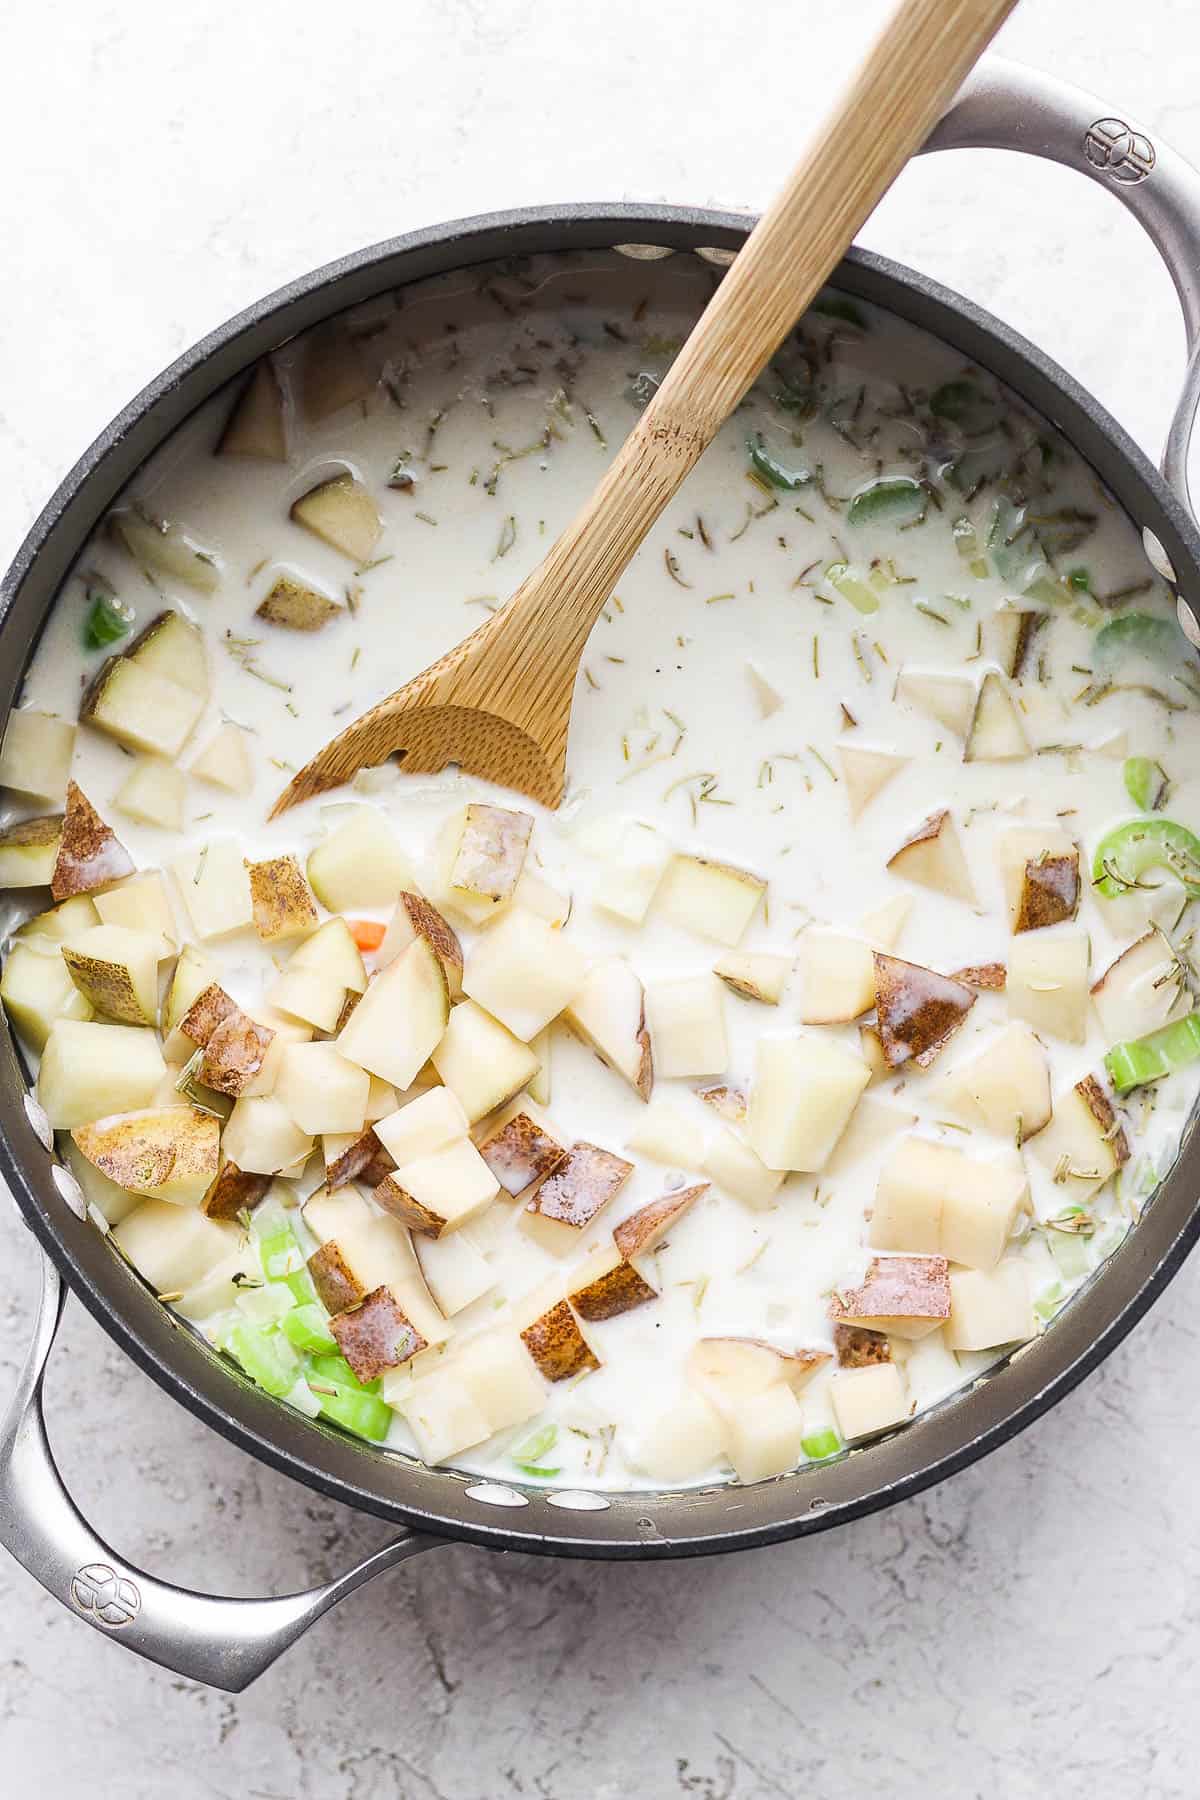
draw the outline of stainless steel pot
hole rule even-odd
[[[0,1036],[0,1170],[45,1254],[43,1297],[35,1337],[0,1437],[0,1542],[61,1602],[129,1648],[189,1678],[234,1691],[247,1685],[332,1604],[385,1568],[447,1540],[564,1556],[634,1559],[724,1552],[818,1532],[918,1492],[1005,1442],[1067,1392],[1111,1351],[1166,1285],[1200,1234],[1200,1149],[1192,1135],[1141,1224],[1044,1337],[892,1437],[820,1466],[755,1487],[594,1496],[515,1490],[385,1455],[271,1401],[174,1320],[79,1211],[6,1029]],[[241,1600],[186,1592],[134,1567],[95,1534],[65,1491],[45,1435],[40,1387],[65,1298],[64,1281],[138,1364],[203,1420],[259,1458],[330,1496],[404,1526],[392,1543],[329,1585],[279,1599]],[[892,262],[853,251],[835,274],[835,284],[929,330],[996,375],[1065,433],[1140,527],[1152,533],[1174,569],[1189,632],[1200,603],[1200,542],[1188,497],[1187,454],[1200,396],[1200,176],[1173,153],[1081,92],[1017,66],[993,60],[971,81],[925,148],[1003,147],[1054,160],[1113,190],[1157,244],[1177,287],[1187,327],[1189,370],[1160,475],[1098,403],[1034,347],[966,301]],[[486,216],[412,234],[347,257],[273,295],[203,340],[140,395],[87,452],[39,517],[0,589],[0,719],[8,713],[56,593],[86,537],[138,467],[197,406],[267,351],[328,315],[409,281],[504,255],[637,244],[727,260],[749,230],[747,218],[672,207],[597,204]]]

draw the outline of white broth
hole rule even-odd
[[[205,405],[142,470],[67,580],[26,679],[21,711],[73,722],[107,655],[125,658],[89,696],[75,741],[10,727],[0,774],[57,814],[69,775],[119,846],[72,800],[66,821],[0,844],[0,871],[43,917],[10,942],[2,995],[33,1064],[49,1033],[39,1092],[99,1223],[159,1293],[280,1397],[405,1452],[510,1479],[617,1488],[772,1476],[899,1424],[1045,1328],[1133,1224],[1177,1150],[1197,1089],[1191,894],[1200,890],[1200,671],[1133,525],[1057,433],[947,347],[861,303],[829,294],[782,350],[652,531],[592,634],[576,689],[565,802],[557,813],[449,768],[434,778],[387,767],[267,824],[272,801],[321,743],[452,645],[517,586],[587,496],[707,299],[714,272],[684,255],[646,266],[609,252],[488,267],[387,295],[279,351],[224,441],[235,393]],[[441,1014],[443,967],[419,921],[377,941],[402,888],[425,897],[459,937],[468,1001]],[[514,1111],[539,1126],[542,1187],[515,1196],[494,1139]],[[456,857],[464,807],[488,808],[476,871],[500,896],[484,920]],[[374,1122],[405,1154],[372,1163],[324,1200],[325,1175]],[[346,916],[365,962],[310,961],[316,922]],[[618,1228],[656,1201],[702,1189],[648,1248]],[[168,997],[175,969],[188,1002],[215,983],[220,1017],[183,1034]],[[129,707],[153,706],[172,755],[150,762],[130,746]],[[213,1187],[221,1157],[262,1178],[231,1213]],[[137,636],[166,609],[199,628],[181,639]],[[259,878],[256,926],[243,863],[293,857]],[[515,1103],[475,1116],[512,1067]]]

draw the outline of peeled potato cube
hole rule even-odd
[[[195,936],[202,940],[218,939],[250,927],[254,920],[247,871],[238,845],[231,839],[211,840],[197,851],[190,850],[173,861],[170,866]]]
[[[946,1076],[939,1090],[939,1098],[955,1115],[972,1125],[980,1125],[1020,1145],[1041,1131],[1051,1117],[1049,1065],[1043,1046],[1027,1025],[1014,1021],[981,1051]]]
[[[976,692],[974,682],[964,677],[903,669],[896,682],[895,699],[902,705],[910,706],[939,723],[960,737],[966,737],[976,706]]]
[[[729,1064],[725,1026],[722,983],[710,973],[694,977],[652,983],[645,991],[646,1016],[652,1044],[655,1070],[665,1078],[721,1074]]]
[[[642,925],[672,857],[671,845],[653,827],[634,820],[626,828],[615,857],[604,862],[590,896],[592,904],[632,925]]]
[[[673,1101],[662,1098],[652,1101],[628,1140],[628,1147],[670,1168],[701,1168],[704,1158],[704,1141],[692,1117]]]
[[[795,961],[794,957],[762,952],[743,952],[731,951],[720,958],[714,965],[714,973],[740,996],[771,1005],[778,1004]]]
[[[988,1272],[971,1269],[956,1271],[950,1276],[951,1314],[946,1331],[946,1342],[952,1350],[968,1352],[985,1350],[1028,1340],[1036,1334],[1036,1322],[1031,1303],[1027,1274],[1018,1262],[1009,1262]]]
[[[456,933],[438,910],[422,897],[412,892],[402,892],[397,900],[396,909],[377,953],[378,964],[382,967],[393,961],[417,936],[426,939],[443,967],[451,1002],[462,998],[463,949]]]
[[[461,1382],[455,1368],[451,1367],[420,1376],[395,1403],[412,1433],[421,1459],[431,1467],[447,1461],[491,1437],[493,1429],[466,1385]]]
[[[704,1170],[718,1187],[754,1210],[766,1210],[785,1179],[784,1173],[769,1168],[744,1140],[729,1128],[722,1128],[708,1146],[703,1158]]]
[[[840,742],[836,748],[846,789],[851,820],[857,820],[875,797],[911,760],[890,752]]]
[[[363,959],[345,919],[337,917],[325,921],[293,951],[287,965],[288,971],[304,970],[318,974],[334,986],[360,994],[366,991],[368,983]]]
[[[1130,1157],[1129,1141],[1111,1102],[1095,1077],[1088,1075],[1055,1098],[1052,1120],[1031,1145],[1032,1154],[1051,1172],[1055,1185],[1061,1190],[1064,1205],[1082,1203],[1101,1187]]]
[[[177,946],[177,934],[173,910],[163,877],[158,871],[151,871],[128,878],[116,886],[95,895],[94,903],[99,922],[153,935],[158,940],[158,956],[160,961],[172,956]]]
[[[702,1395],[684,1390],[679,1393],[665,1412],[648,1421],[644,1429],[638,1433],[629,1458],[643,1474],[660,1483],[685,1483],[702,1476],[721,1460],[724,1447],[725,1427],[722,1418]]]
[[[149,1105],[166,1068],[153,1030],[60,1018],[52,1024],[38,1072],[37,1095],[53,1129],[67,1129],[111,1114],[131,1111]]]
[[[435,1153],[466,1137],[469,1129],[465,1112],[454,1094],[447,1087],[434,1087],[376,1122],[376,1137],[398,1165]]]
[[[73,1140],[83,1156],[119,1186],[182,1206],[197,1206],[218,1174],[220,1123],[215,1116],[185,1104],[108,1116],[73,1128]]]
[[[64,1134],[58,1140],[64,1162],[78,1181],[88,1207],[98,1213],[110,1227],[116,1225],[143,1202],[143,1196],[136,1194],[112,1181],[83,1156],[69,1135]]]
[[[1082,1043],[1086,1039],[1089,990],[1088,984],[1090,949],[1088,936],[1082,932],[1039,931],[1025,934],[1015,939],[1009,956],[1006,992],[1010,1016],[1023,1019],[1036,1030],[1072,1043]]]
[[[100,924],[79,933],[62,946],[61,954],[73,980],[95,1010],[129,1026],[157,1024],[159,940],[149,933],[130,930],[120,926]]]
[[[62,816],[50,816],[19,821],[0,831],[0,888],[16,888],[49,885],[56,869],[63,830]]]
[[[268,358],[263,358],[256,366],[240,392],[216,448],[216,454],[224,456],[243,456],[280,463],[287,462],[287,451],[283,396],[278,379]]]
[[[306,968],[293,968],[290,964],[269,990],[269,999],[273,1008],[293,1019],[300,1020],[317,1030],[334,1031],[345,1004],[345,988],[339,983],[331,980],[317,971]]]
[[[966,762],[1013,760],[1028,757],[1031,747],[1021,717],[1001,676],[992,671],[984,675],[968,731],[963,755]]]
[[[76,724],[49,713],[32,709],[20,709],[10,713],[0,749],[0,785],[47,801],[57,801],[65,794],[74,749]]]
[[[941,1225],[941,1252],[952,1261],[970,1267],[986,1269],[996,1266],[1015,1227],[1018,1214],[1030,1207],[1029,1186],[1022,1170],[972,1160],[968,1178],[956,1184],[944,1194]]]
[[[28,943],[31,948],[48,950],[51,944],[57,946],[82,930],[102,922],[93,897],[87,894],[81,894],[70,898],[29,919],[15,931],[15,937]]]
[[[183,829],[186,781],[183,772],[173,764],[152,755],[137,760],[125,781],[117,791],[113,803],[116,809],[138,822],[166,830],[179,831]]]
[[[343,474],[318,485],[294,503],[291,508],[292,519],[357,565],[362,565],[371,559],[382,530],[382,523],[375,502],[365,487],[349,474]]]
[[[767,882],[743,869],[716,861],[687,855],[674,855],[656,893],[655,910],[683,929],[732,947],[738,945],[766,890]]]
[[[332,1043],[292,1043],[284,1049],[273,1092],[302,1132],[312,1137],[325,1132],[359,1131],[363,1123],[370,1080],[363,1069],[345,1059]]]
[[[858,931],[873,947],[889,951],[894,950],[912,909],[912,896],[905,894],[899,894],[869,911],[860,918]]]
[[[193,777],[239,795],[250,794],[254,785],[254,774],[246,731],[232,722],[226,722],[192,762],[189,771]]]
[[[745,1400],[726,1422],[726,1451],[739,1482],[752,1483],[778,1476],[795,1467],[801,1455],[806,1426],[802,1409],[791,1389],[782,1383],[778,1384]]]
[[[125,548],[133,560],[143,569],[168,578],[207,594],[215,592],[219,584],[219,572],[211,555],[199,549],[177,527],[160,526],[130,510],[114,512],[109,518],[109,528],[114,540]]]
[[[911,1410],[900,1371],[894,1363],[888,1362],[852,1369],[838,1370],[830,1379],[830,1397],[839,1432],[845,1441],[856,1441],[879,1433],[906,1420]]]
[[[12,946],[4,961],[0,985],[0,998],[11,1022],[33,1049],[42,1050],[56,1019],[83,1021],[91,1020],[93,1009],[91,1003],[75,981],[61,956],[50,946],[44,952],[18,940]]]
[[[400,1090],[408,1088],[445,1036],[449,1006],[446,979],[441,965],[426,939],[415,939],[402,954],[375,977],[336,1038],[340,1054]]]
[[[950,1147],[916,1136],[908,1136],[889,1154],[880,1171],[867,1240],[875,1249],[932,1254],[941,1254],[941,1227],[944,1193],[958,1178],[967,1159]]]
[[[320,903],[332,912],[393,905],[401,892],[416,887],[412,866],[384,815],[371,807],[355,807],[347,817],[340,817],[324,841],[310,853],[307,864],[307,878]]]
[[[375,1202],[413,1230],[436,1238],[460,1228],[492,1205],[500,1186],[473,1144],[465,1137],[430,1154],[403,1163],[375,1189]]]
[[[603,1062],[628,1082],[640,1099],[648,1100],[653,1087],[654,1061],[646,1020],[645,993],[639,976],[622,957],[603,959],[590,969],[565,1009],[564,1018],[571,1029],[594,1050]]]
[[[904,878],[973,906],[977,905],[977,898],[957,833],[948,810],[943,809],[929,816],[889,859],[887,867]]]
[[[178,756],[204,710],[205,698],[176,681],[160,675],[125,656],[110,658],[101,668],[81,701],[80,719],[130,747],[172,760]]]
[[[441,1080],[456,1095],[472,1125],[508,1101],[523,1089],[537,1071],[537,1059],[523,1043],[473,1001],[467,999],[451,1009],[443,1034],[429,1055]],[[411,956],[416,945],[404,953]],[[409,1085],[396,1080],[397,1087]]]
[[[586,958],[564,935],[515,905],[506,916],[480,937],[464,959],[463,991],[520,1039],[526,1042],[557,1017],[580,990],[587,972]]]
[[[1163,932],[1148,931],[1111,963],[1091,990],[1091,997],[1108,1042],[1115,1043],[1142,1037],[1183,1016],[1193,1004],[1181,963]]]
[[[200,627],[175,610],[169,609],[158,614],[133,641],[124,654],[129,662],[152,674],[168,680],[203,698],[207,698],[210,690],[208,663],[203,633]]]
[[[840,1138],[826,1167],[828,1175],[838,1177],[852,1169],[859,1160],[872,1154],[900,1132],[910,1129],[916,1122],[916,1115],[866,1092],[859,1101],[851,1120]]]
[[[800,1020],[805,1023],[814,1024],[851,1021],[875,1006],[875,962],[871,947],[862,940],[823,930],[808,930],[800,938],[797,949],[797,960],[801,985]]]
[[[757,1048],[755,1077],[751,1092],[747,1132],[752,1149],[770,1169],[816,1172],[823,1168],[871,1076],[867,1064],[838,1044],[810,1034],[760,1038]]]
[[[278,1174],[290,1169],[307,1157],[312,1149],[312,1136],[297,1125],[288,1110],[276,1096],[242,1096],[237,1099],[225,1127],[222,1142],[226,1155],[246,1173]]]
[[[423,1276],[440,1311],[449,1318],[464,1310],[493,1289],[496,1284],[496,1272],[463,1230],[433,1238],[423,1233],[414,1237],[414,1246]]]
[[[188,1291],[231,1255],[237,1246],[237,1228],[206,1218],[198,1209],[185,1208],[155,1199],[145,1199],[114,1227],[110,1236],[125,1257],[158,1294]]]
[[[546,1401],[546,1387],[535,1371],[515,1332],[490,1332],[472,1338],[455,1356],[453,1372],[485,1418],[492,1433],[513,1428],[527,1422],[541,1411]],[[421,1251],[434,1248],[429,1244],[421,1244]],[[447,1245],[462,1241],[450,1238]]]

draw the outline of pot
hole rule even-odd
[[[86,1218],[6,1029],[0,1035],[0,1171],[45,1255],[42,1303],[33,1345],[0,1436],[0,1541],[49,1591],[93,1627],[185,1677],[232,1691],[245,1687],[332,1604],[385,1568],[447,1540],[554,1555],[632,1560],[725,1552],[813,1534],[913,1495],[1003,1444],[1064,1395],[1110,1352],[1161,1292],[1200,1235],[1200,1146],[1191,1134],[1142,1222],[1044,1336],[886,1440],[756,1487],[595,1495],[517,1489],[384,1454],[270,1400],[164,1308]],[[45,1435],[40,1386],[68,1287],[137,1363],[200,1418],[249,1452],[322,1493],[402,1526],[390,1544],[326,1587],[260,1600],[212,1597],[174,1587],[135,1567],[92,1532],[64,1488]],[[924,327],[997,376],[1074,443],[1175,573],[1185,629],[1200,642],[1190,608],[1200,609],[1200,539],[1189,505],[1186,455],[1200,396],[1200,177],[1177,156],[1082,93],[1018,66],[989,61],[964,90],[925,148],[1003,147],[1053,159],[1110,188],[1146,229],[1169,266],[1185,315],[1191,364],[1161,475],[1088,393],[1030,344],[966,301],[899,265],[853,250],[832,277],[837,287]],[[628,204],[548,208],[493,215],[417,232],[347,257],[274,294],[205,338],[137,397],[82,457],[35,524],[0,589],[0,722],[12,706],[44,621],[84,540],[139,466],[195,408],[268,351],[329,315],[405,283],[500,256],[619,245],[641,255],[674,251],[727,263],[748,234],[748,218],[691,209]]]

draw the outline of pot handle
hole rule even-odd
[[[231,1692],[242,1691],[334,1604],[382,1571],[442,1541],[407,1531],[325,1586],[273,1598],[240,1598],[207,1595],[165,1583],[117,1555],[84,1519],[63,1484],[46,1436],[42,1400],[43,1378],[63,1310],[66,1291],[52,1262],[44,1257],[42,1293],[33,1340],[0,1432],[0,1542],[49,1593],[92,1626],[140,1655],[188,1679]]]
[[[1184,384],[1167,439],[1162,465],[1165,477],[1194,517],[1200,515],[1200,479],[1191,472],[1193,434],[1200,402],[1200,171],[1135,123],[1112,112],[1085,91],[1023,65],[995,56],[984,59],[923,147],[925,151],[973,147],[1009,149],[1051,160],[1078,171],[1115,194],[1151,238],[1172,277],[1184,316],[1188,361]]]

